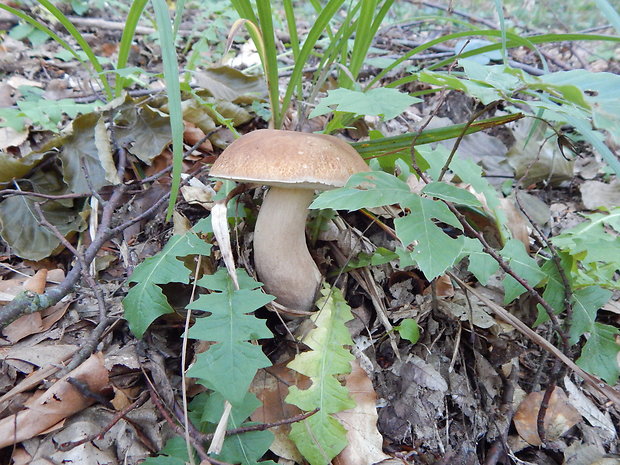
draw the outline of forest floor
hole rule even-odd
[[[194,146],[182,168],[202,182],[183,187],[173,221],[167,223],[164,196],[170,190],[168,132],[147,124],[139,135],[151,149],[147,164],[130,155],[123,179],[131,188],[119,193],[107,185],[95,196],[53,197],[60,204],[39,216],[20,204],[2,212],[3,235],[10,234],[15,247],[0,242],[0,300],[6,304],[25,289],[40,294],[62,284],[76,263],[89,270],[48,309],[22,316],[3,328],[0,347],[0,463],[34,463],[135,464],[161,450],[183,421],[181,367],[205,348],[192,341],[184,348],[185,307],[193,293],[190,285],[174,284],[162,286],[176,312],[157,319],[140,340],[134,336],[123,317],[123,303],[132,269],[162,249],[173,234],[209,215],[215,183],[208,175],[208,167],[234,138],[228,129],[220,128],[207,139],[198,125],[185,122],[185,149]],[[537,316],[536,303],[526,295],[504,306],[500,273],[482,287],[463,267],[453,272],[472,287],[468,294],[445,275],[430,284],[419,270],[389,262],[355,269],[337,281],[356,317],[350,325],[360,379],[372,401],[366,431],[351,439],[360,454],[340,457],[338,464],[385,463],[438,464],[508,464],[571,465],[620,464],[618,436],[620,408],[551,355],[540,340],[526,336],[488,310],[495,304],[517,317],[543,339],[557,345],[550,322],[533,327]],[[516,142],[528,137],[532,119],[466,136],[458,147],[458,155],[481,165],[488,181],[506,195],[505,210],[513,235],[525,243],[533,256],[547,245],[544,239],[582,222],[581,214],[620,205],[620,186],[598,155],[585,143],[566,156],[553,144],[539,140],[535,149],[523,150]],[[37,107],[37,99],[69,99],[86,104],[96,101],[87,67],[63,55],[59,43],[25,33],[5,35],[0,46],[0,110],[28,100],[30,116],[40,110],[39,119],[23,130],[0,128],[0,150],[17,159],[53,143],[72,145],[77,141],[56,132],[77,116],[66,107],[56,117]],[[340,135],[350,141],[361,140],[375,128],[387,136],[467,122],[480,107],[476,100],[460,92],[432,93],[389,122],[368,116]],[[282,319],[272,309],[258,311],[276,337],[260,342],[274,366],[260,371],[251,387],[271,414],[254,413],[253,420],[266,423],[297,414],[283,407],[284,365],[299,350],[291,336],[309,323],[306,318]],[[393,251],[396,239],[359,212],[349,212],[329,224],[310,249],[327,280],[334,283],[346,256],[367,250],[353,245],[351,238]],[[162,106],[161,51],[146,24],[138,35],[128,63],[151,74],[141,76],[145,85],[131,92],[132,105]],[[551,71],[578,69],[619,73],[618,56],[595,44],[579,45],[562,43],[540,46]],[[91,9],[82,17],[67,9],[68,15],[99,56],[114,58],[124,26],[122,11]],[[430,39],[451,32],[448,23],[413,21],[382,27],[373,44],[386,56],[397,56]],[[61,226],[41,237],[45,214],[70,215],[61,209],[86,201],[91,213],[64,217],[66,223],[83,224],[60,245],[44,252],[64,231]],[[253,275],[250,220],[236,225],[233,245],[238,265]],[[199,58],[214,65],[221,56],[229,22],[223,12],[206,29],[214,38]],[[236,128],[241,134],[266,127],[264,104],[239,105],[247,116]],[[256,54],[239,36],[230,53],[231,67],[256,69]],[[421,334],[415,345],[390,333],[386,325],[396,325],[405,318],[416,320]],[[292,464],[299,455],[279,430],[278,443],[264,458]],[[408,64],[420,68],[453,52],[455,43],[435,47]],[[523,48],[514,48],[509,57],[527,73],[538,66],[538,56]],[[328,122],[323,116],[302,123],[291,111],[284,128],[317,132]],[[555,385],[547,410],[545,442],[541,445],[537,417],[543,394]],[[598,317],[616,328],[620,321],[620,304],[612,298]],[[37,170],[50,183],[59,182],[51,162],[15,175],[28,178]],[[200,17],[187,17],[180,27],[180,36],[191,43]],[[0,9],[0,31],[17,28],[16,18]],[[241,198],[252,210],[260,205],[260,191],[246,191]],[[217,251],[202,264],[206,273],[224,265]],[[4,203],[17,197],[10,182],[0,191]],[[369,59],[360,79],[369,79],[379,71]],[[188,379],[187,393],[190,398],[205,390]],[[402,69],[383,78],[383,85],[402,77]],[[116,233],[105,237],[96,232],[97,223]],[[464,20],[480,24],[490,21],[466,14]],[[415,92],[426,88],[414,82],[402,91]],[[17,169],[2,157],[0,171]],[[52,26],[60,36],[70,40],[63,28]],[[135,180],[157,175],[149,185]],[[73,125],[76,132],[89,122],[81,120]],[[500,241],[489,222],[489,238]],[[97,243],[97,254],[83,253]],[[503,114],[501,106],[487,117]],[[91,212],[104,207],[99,219]],[[519,184],[518,199],[510,190]],[[158,119],[159,110],[144,118]],[[425,6],[437,15],[448,13]],[[28,409],[31,416],[15,416]]]

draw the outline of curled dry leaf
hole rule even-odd
[[[334,414],[347,430],[347,438],[348,444],[332,462],[335,465],[355,465],[363,463],[373,464],[389,458],[382,450],[383,439],[377,428],[378,415],[376,408],[376,402],[377,396],[370,379],[367,374],[361,367],[356,359],[352,363],[352,371],[346,378],[346,384],[350,395],[357,404],[354,408]]]
[[[87,398],[68,382],[67,378],[71,377],[86,385],[89,391],[99,394],[108,383],[108,372],[104,366],[102,353],[98,353],[92,356],[81,365],[59,381],[41,395],[34,396],[25,404],[25,408],[16,414],[0,420],[0,448],[26,440],[46,431],[57,423],[82,410],[95,402],[92,398]]]
[[[551,396],[544,420],[545,433],[546,439],[551,441],[556,440],[564,434],[571,428],[582,420],[582,416],[574,407],[570,405],[568,398],[562,388],[556,387]],[[544,396],[544,392],[532,392],[521,402],[513,418],[516,428],[520,436],[530,444],[534,446],[538,446],[542,445],[537,429],[537,419],[541,404]]]

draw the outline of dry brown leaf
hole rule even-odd
[[[72,302],[59,302],[59,303],[40,312],[24,315],[2,329],[2,333],[11,343],[15,343],[24,338],[33,334],[41,333],[51,328],[66,312]]]
[[[0,420],[0,448],[29,439],[43,432],[68,417],[82,410],[95,402],[92,398],[85,397],[71,384],[66,379],[70,377],[86,385],[91,392],[99,394],[109,384],[108,373],[103,364],[103,355],[99,353],[92,356],[81,365],[56,383],[41,395],[27,402],[24,409],[16,414]]]
[[[346,385],[352,398],[357,403],[354,408],[334,414],[347,430],[347,438],[348,444],[333,461],[333,465],[345,465],[374,464],[390,457],[382,451],[383,439],[377,428],[378,415],[376,408],[376,401],[377,397],[370,379],[356,359],[352,364],[352,371],[346,378]]]
[[[302,412],[296,407],[287,403],[284,400],[288,394],[288,386],[296,385],[301,389],[309,388],[309,380],[303,376],[299,382],[300,375],[286,367],[286,362],[272,366],[266,370],[259,370],[249,390],[255,394],[262,404],[250,417],[254,422],[269,423],[296,416]],[[289,439],[290,425],[283,425],[270,429],[275,437],[270,450],[280,457],[288,460],[292,460],[298,463],[303,463],[303,459],[293,442]]]
[[[188,145],[193,146],[205,137],[205,133],[199,128],[190,122],[184,121],[185,128],[183,136],[184,140]],[[207,139],[201,143],[198,147],[201,151],[208,152],[212,152],[213,148],[212,143]]]
[[[569,404],[569,400],[562,388],[556,387],[553,392],[550,398],[544,421],[545,435],[547,440],[553,441],[558,439],[576,424],[582,420],[581,414],[573,407]],[[544,396],[544,392],[532,392],[521,402],[515,413],[513,420],[520,436],[530,444],[534,446],[538,446],[542,445],[537,429],[537,419],[541,404]]]

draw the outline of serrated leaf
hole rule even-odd
[[[270,361],[263,353],[260,347],[245,341],[271,337],[271,333],[267,328],[264,321],[248,314],[275,298],[255,289],[261,285],[253,280],[244,279],[240,280],[240,286],[247,286],[236,291],[226,270],[220,270],[213,275],[202,279],[200,283],[216,288],[211,291],[217,291],[201,297],[187,306],[188,309],[196,309],[210,312],[209,316],[198,319],[187,334],[191,338],[216,342],[205,352],[198,355],[196,361],[188,371],[187,375],[198,378],[198,382],[219,393],[234,406],[242,401],[257,370],[270,365]]]
[[[582,350],[581,355],[576,362],[579,366],[590,373],[600,377],[612,386],[616,384],[620,375],[620,369],[618,365],[617,358],[620,346],[616,341],[618,336],[620,336],[620,330],[612,326],[599,323],[594,323],[589,332],[589,336]]]
[[[155,319],[162,315],[173,311],[158,284],[167,284],[172,282],[183,283],[189,283],[190,271],[179,258],[191,255],[210,255],[211,245],[200,238],[192,231],[188,231],[186,234],[173,236],[159,253],[145,260],[137,266],[127,282],[139,283],[128,292],[123,302],[126,318],[130,327],[136,336],[141,338],[148,327]]]
[[[371,208],[400,203],[414,195],[407,184],[394,176],[380,171],[374,171],[354,174],[342,188],[324,192],[319,195],[310,206],[310,208],[322,209],[327,208],[352,211],[364,208]]]
[[[411,255],[428,280],[430,280],[444,273],[446,269],[453,265],[463,249],[464,241],[463,236],[452,238],[441,230],[432,220],[436,219],[460,229],[460,224],[454,215],[443,202],[431,200],[414,195],[403,205],[410,209],[411,213],[394,221],[397,235],[405,247],[417,242]]]
[[[131,276],[129,277],[128,282],[147,282],[153,284],[165,284],[173,282],[184,283],[189,283],[189,276],[191,272],[178,257],[185,257],[191,255],[209,255],[211,250],[211,244],[209,244],[190,231],[186,234],[173,236],[170,239],[161,251],[154,256],[146,259],[139,265],[135,269]]]
[[[68,115],[70,118],[74,118],[79,114],[86,114],[93,111],[99,104],[99,102],[85,104],[81,103],[75,103],[72,99],[50,100],[39,98],[39,99],[27,101],[23,100],[18,101],[17,104],[23,114],[30,119],[33,123],[40,126],[46,130],[57,132],[59,123],[61,122],[64,114]]]
[[[124,312],[124,316],[133,334],[138,338],[142,338],[146,330],[154,320],[159,317],[174,311],[160,287],[148,281],[143,281],[130,289],[123,300]]]
[[[247,342],[238,342],[233,343],[223,342],[213,345],[205,352],[198,355],[195,362],[187,372],[187,375],[196,378],[199,383],[220,393],[233,405],[242,401],[257,370],[271,365],[270,361],[263,353],[260,347]]]
[[[272,337],[271,332],[263,325],[257,324],[258,320],[254,316],[246,314],[265,305],[273,300],[273,296],[265,294],[260,291],[242,289],[235,292],[232,296],[227,293],[213,293],[201,296],[186,308],[196,310],[206,310],[212,313],[209,317],[197,319],[188,334],[191,338],[210,341],[221,342],[225,341],[233,343],[237,340],[252,340]],[[219,309],[228,309],[227,313],[216,311]]]
[[[304,341],[310,347],[311,351],[300,354],[287,366],[310,378],[312,385],[307,390],[300,390],[296,385],[290,388],[286,401],[306,411],[320,408],[317,413],[305,420],[292,426],[291,438],[305,458],[313,465],[329,463],[346,445],[346,431],[331,414],[351,408],[355,405],[346,388],[342,386],[335,376],[351,372],[350,362],[355,358],[345,347],[353,344],[346,323],[354,317],[339,290],[326,285],[322,291],[323,296],[317,304],[320,310],[312,319],[317,327],[308,333]]]
[[[521,241],[511,238],[500,252],[503,257],[514,272],[525,280],[530,286],[535,287],[545,278],[545,274],[540,268],[534,259],[530,257]],[[504,290],[505,290],[504,303],[509,303],[524,292],[525,288],[520,284],[510,275],[506,275],[503,280]]]
[[[542,272],[546,275],[546,283],[542,297],[553,308],[555,313],[561,313],[564,309],[564,302],[566,293],[564,284],[556,265],[553,260],[547,260],[541,267]],[[538,313],[537,319],[533,326],[537,326],[549,320],[549,316],[544,308],[539,304],[537,305]],[[567,277],[570,277],[570,269],[572,262],[572,258],[565,254],[560,254],[561,262]]]
[[[312,465],[322,465],[329,464],[333,458],[347,446],[346,430],[334,417],[327,415],[321,415],[320,411],[314,415],[301,422],[293,424],[289,436],[293,441],[304,458]]]
[[[426,195],[440,199],[460,205],[475,207],[480,207],[482,206],[479,200],[472,194],[464,189],[455,186],[444,182],[431,182],[422,189],[422,193],[426,194]]]
[[[328,95],[321,99],[309,116],[311,118],[336,111],[352,113],[357,115],[380,116],[388,120],[394,118],[403,112],[410,106],[421,101],[420,99],[399,91],[393,88],[375,88],[365,92],[352,90],[344,88],[337,89],[328,91]]]
[[[597,286],[592,286],[576,290],[573,294],[572,300],[573,310],[573,317],[569,334],[569,340],[571,344],[575,344],[579,340],[580,336],[593,330],[595,324],[597,312],[611,297],[612,293]]]
[[[496,273],[499,269],[499,265],[496,260],[492,258],[489,254],[485,253],[482,246],[478,240],[466,237],[464,239],[464,247],[462,253],[462,257],[468,257],[469,260],[468,269],[476,278],[481,284],[486,285],[490,276]]]

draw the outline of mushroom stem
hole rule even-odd
[[[267,292],[277,297],[277,302],[287,307],[302,310],[310,310],[313,306],[321,279],[321,275],[307,248],[305,233],[307,210],[313,198],[314,192],[310,189],[283,188],[274,186],[270,188],[262,204],[257,220],[254,236],[254,256],[257,273]]]

